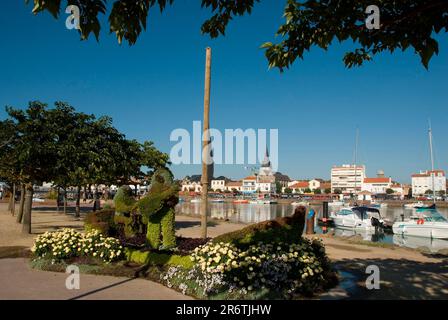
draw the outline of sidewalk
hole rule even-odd
[[[43,300],[65,300],[70,299],[95,300],[191,300],[191,298],[154,282],[142,279],[132,279],[120,277],[103,276],[83,274],[80,275],[80,290],[68,290],[65,285],[68,274],[63,273],[47,272],[35,270],[31,269],[28,264],[28,259],[22,258],[6,259],[0,259],[0,299],[17,300],[32,300],[36,299]]]

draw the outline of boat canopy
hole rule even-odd
[[[359,206],[357,207],[353,207],[352,210],[355,213],[363,220],[365,219],[369,219],[371,217],[378,218],[376,219],[381,219],[381,215],[379,210],[375,208],[363,206]]]
[[[432,209],[418,209],[416,212],[416,217],[414,218],[424,218],[426,221],[431,222],[448,222],[447,218],[446,218],[442,215],[436,210]]]

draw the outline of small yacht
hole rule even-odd
[[[342,201],[334,200],[333,201],[328,203],[329,206],[334,207],[340,206],[344,206],[346,204]]]
[[[210,202],[215,203],[223,203],[225,202],[224,199],[216,198],[212,199],[211,198]]]
[[[435,204],[428,206],[423,203],[424,202],[418,201],[420,202],[405,204],[404,207],[406,209],[417,209],[415,210],[424,209],[435,209],[436,207],[436,205]]]
[[[384,222],[378,209],[369,207],[359,206],[360,207],[343,208],[340,210],[331,214],[330,217],[334,223],[335,226],[339,228],[357,229],[368,230],[374,230],[379,227],[384,227]]]
[[[305,201],[301,201],[299,202],[294,202],[290,204],[293,206],[304,206],[306,207],[310,205],[310,203]]]
[[[194,199],[193,199],[189,202],[194,203],[201,203],[201,199],[200,198],[196,198]]]
[[[416,213],[406,220],[394,223],[392,228],[394,234],[429,238],[436,239],[448,239],[448,220],[443,216],[435,210],[431,209],[419,209]]]

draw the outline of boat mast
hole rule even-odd
[[[354,164],[355,169],[354,174],[355,172],[355,178],[354,191],[355,201],[357,201],[357,158],[358,146],[359,134],[359,130],[357,127],[356,131],[355,146]]]
[[[431,171],[432,182],[433,198],[433,202],[436,203],[436,199],[435,182],[434,162],[433,148],[433,145],[432,128],[430,120],[429,122],[429,138],[430,148],[431,166]]]

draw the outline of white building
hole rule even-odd
[[[436,193],[441,191],[446,192],[446,178],[444,170],[435,170],[433,171],[422,171],[418,174],[412,174],[412,192],[413,196],[423,195],[429,190],[433,191],[433,180],[434,182],[434,189]]]
[[[228,181],[225,187],[227,191],[231,192],[236,191],[241,192],[242,190],[242,181]]]
[[[392,180],[389,176],[389,178],[385,177],[377,177],[375,178],[364,178],[362,186],[362,191],[367,191],[373,194],[386,194],[386,191],[392,187]]]
[[[295,181],[291,183],[289,183],[287,188],[290,189],[291,189],[293,194],[304,194],[306,189],[309,189],[309,182],[307,181]],[[286,189],[286,188],[283,188],[282,191],[284,193]]]
[[[257,184],[256,186],[257,181],[257,177],[255,176],[248,176],[242,180],[242,186],[241,191],[244,193],[255,193],[257,190]]]
[[[224,180],[211,180],[211,188],[214,192],[219,191],[224,191],[226,188],[226,181]]]
[[[362,190],[362,184],[365,178],[366,174],[366,170],[364,165],[343,165],[341,166],[334,166],[331,170],[331,189],[333,194],[336,190],[340,190],[343,194],[357,193]]]
[[[268,150],[266,150],[265,156],[260,166],[259,173],[256,178],[256,188],[257,192],[260,192],[266,194],[272,194],[277,192],[276,187],[276,179],[272,169],[271,162],[270,162]]]
[[[200,193],[202,191],[202,187],[200,182],[185,180],[183,180],[181,186],[181,191],[192,192]]]
[[[313,179],[309,181],[309,189],[314,192],[316,189],[320,189],[321,183],[322,182],[316,179]]]

